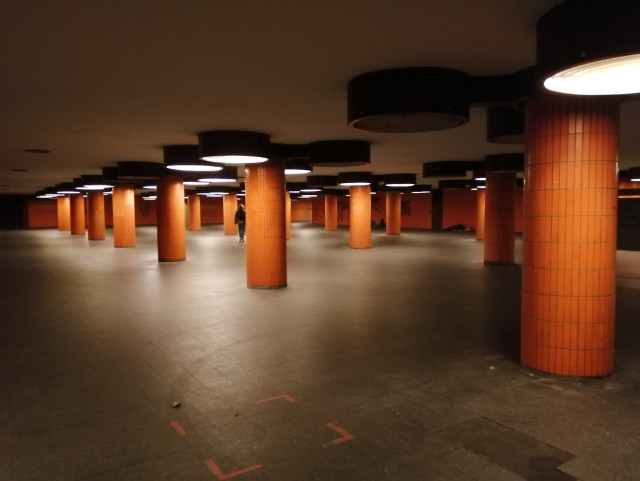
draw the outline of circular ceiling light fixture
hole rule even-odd
[[[81,190],[102,190],[114,187],[113,185],[105,182],[102,175],[82,175],[79,180],[79,183],[77,184],[76,189]]]
[[[144,180],[155,180],[161,178],[164,174],[164,168],[163,164],[154,162],[128,161],[120,161],[122,162],[117,162],[118,178],[122,180],[129,180],[133,181]]]
[[[355,186],[366,186],[371,185],[372,181],[372,174],[369,172],[342,172],[338,174],[338,184],[344,186],[350,187]]]
[[[423,165],[423,177],[466,177],[468,171],[472,171],[483,165],[483,161],[466,161],[452,160],[450,161],[437,161],[425,163]]]
[[[308,161],[301,159],[294,159],[285,161],[285,166],[284,175],[303,175],[312,172],[312,167]]]
[[[376,71],[363,74],[352,79],[348,84],[347,90],[348,104],[348,124],[355,129],[369,132],[394,133],[423,132],[451,128],[466,124],[469,120],[469,114],[471,99],[471,77],[464,73],[451,69],[435,67],[410,67],[398,69]]]
[[[54,186],[55,191],[56,189],[57,194],[64,195],[73,195],[81,193],[77,189],[76,191],[76,186],[74,183],[70,182],[65,182],[67,183],[61,183]]]
[[[220,170],[206,175],[199,178],[200,181],[210,183],[233,183],[238,181],[238,174],[237,167],[233,166],[225,166]]]
[[[226,164],[248,164],[259,163],[267,161],[270,151],[270,136],[263,133],[244,131],[226,130],[224,131],[212,131],[202,132],[198,134],[199,144],[199,155],[201,159],[210,162],[216,162]]]
[[[520,144],[524,143],[525,119],[524,114],[524,110],[519,108],[502,106],[488,106],[487,111],[486,138],[488,142],[502,144]]]
[[[416,174],[387,174],[382,177],[385,187],[396,188],[406,188],[411,187],[416,184]]]
[[[546,89],[559,93],[579,95],[620,95],[640,93],[640,29],[637,24],[640,17],[640,3],[636,0],[569,0],[553,8],[541,17],[537,25],[537,66],[540,80]]]
[[[357,140],[326,140],[322,141],[313,142],[308,145],[310,162],[313,166],[322,167],[339,167],[364,166],[370,164],[370,142]]]
[[[640,167],[633,167],[629,169],[629,173],[630,181],[635,182],[640,182]]]
[[[222,170],[222,165],[218,165],[214,163],[201,161],[199,157],[199,145],[169,145],[163,147],[164,164],[167,169],[186,172],[212,172]]]
[[[410,192],[413,194],[425,194],[430,193],[432,188],[431,184],[417,184],[412,187],[411,186]]]

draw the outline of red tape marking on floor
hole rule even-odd
[[[171,427],[181,436],[185,436],[186,434],[186,430],[182,427],[178,421],[174,421],[170,423]]]
[[[345,442],[351,440],[355,438],[355,436],[349,433],[335,424],[333,423],[328,423],[328,427],[329,427],[337,432],[342,435],[342,437],[332,441],[328,444],[337,444]]]
[[[296,399],[286,394],[281,394],[283,395],[280,395],[264,399],[258,401],[258,403],[262,403],[271,401],[279,399],[284,399],[291,403],[295,403]]]
[[[259,469],[263,467],[262,465],[257,465],[253,466],[240,470],[232,472],[228,474],[223,473],[221,469],[211,460],[206,460],[204,462],[217,478],[221,480],[225,480]]]

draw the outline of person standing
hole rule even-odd
[[[246,221],[246,212],[244,204],[239,204],[236,212],[234,218],[234,223],[238,225],[239,242],[244,242],[245,231]]]

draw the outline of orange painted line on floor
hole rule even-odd
[[[342,435],[342,437],[332,441],[328,444],[337,444],[345,442],[351,440],[355,438],[355,436],[349,433],[345,430],[333,423],[328,423],[328,427],[329,427],[337,432]]]
[[[218,479],[223,480],[229,479],[259,469],[263,467],[262,465],[257,465],[253,466],[240,470],[232,472],[228,474],[223,473],[221,469],[211,460],[203,461],[207,466]]]
[[[280,395],[264,399],[257,401],[258,403],[262,403],[271,401],[279,399],[284,399],[291,403],[295,403],[296,399],[286,394],[281,394],[283,395]]]
[[[170,423],[171,427],[181,436],[185,436],[186,434],[186,430],[182,427],[178,421],[174,421]]]

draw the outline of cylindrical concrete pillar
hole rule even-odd
[[[337,215],[338,211],[337,204],[337,195],[330,194],[324,196],[325,208],[325,230],[330,231],[336,231],[338,226]]]
[[[286,230],[284,161],[276,159],[272,159],[264,163],[248,165],[245,172],[247,236],[246,246],[247,278],[247,285],[251,288],[272,288],[285,287],[287,283],[286,240]]]
[[[291,197],[289,191],[285,190],[285,220],[286,236],[286,240],[291,240]]]
[[[238,227],[234,220],[237,209],[238,208],[237,195],[236,193],[230,193],[223,196],[223,231],[224,235],[238,235]]]
[[[514,262],[515,248],[515,192],[516,182],[514,172],[486,172],[485,217],[484,264],[510,264]]]
[[[186,259],[186,242],[184,196],[184,188],[182,176],[169,175],[164,177],[158,181],[157,190],[157,227],[158,261],[181,261]]]
[[[200,197],[194,193],[189,195],[187,200],[188,204],[188,231],[197,231],[201,230],[201,208]]]
[[[62,196],[57,198],[57,216],[58,230],[63,231],[70,231],[71,227],[70,212],[70,200],[68,196]]]
[[[85,205],[83,194],[70,195],[70,230],[72,235],[84,235],[86,226]]]
[[[385,196],[386,200],[385,204],[386,216],[386,235],[399,235],[401,232],[401,192],[387,192]]]
[[[118,185],[113,188],[112,202],[113,208],[113,225],[114,247],[133,247],[136,245],[135,224],[135,194],[134,187],[130,185]]]
[[[611,373],[613,368],[616,276],[617,176],[617,159],[619,124],[619,106],[615,99],[593,97],[540,95],[527,101],[526,114],[527,135],[523,216],[523,256],[521,362],[527,367],[550,374],[576,377],[601,376]]]
[[[486,189],[477,189],[477,208],[476,231],[476,240],[484,240],[485,236],[485,201],[486,197],[485,192]]]
[[[105,227],[105,206],[104,195],[101,190],[92,190],[87,192],[87,208],[88,240],[103,240],[106,238]]]
[[[354,186],[350,187],[350,248],[371,248],[371,189],[369,185],[365,186]]]

